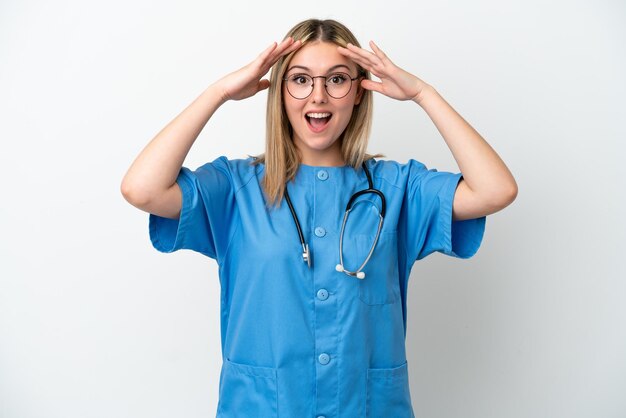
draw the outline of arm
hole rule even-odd
[[[253,62],[221,79],[210,86],[172,121],[156,135],[137,157],[122,180],[121,191],[125,199],[134,206],[147,212],[174,219],[178,218],[182,205],[182,193],[176,181],[185,158],[203,128],[216,110],[228,100],[241,100],[269,87],[269,81],[261,78],[280,57],[291,52],[300,46],[300,42],[289,38],[278,44],[274,43],[258,56]]]
[[[453,219],[458,220],[477,218],[494,213],[506,207],[517,197],[517,186],[514,178],[500,157],[472,126],[467,123],[438,93],[432,86],[425,86],[419,95],[413,98],[427,113],[439,131],[453,155],[463,176],[456,190],[453,206]]]
[[[445,140],[460,168],[463,178],[456,190],[453,206],[453,219],[459,220],[476,218],[497,212],[510,204],[517,196],[517,185],[512,175],[504,163],[491,147],[437,92],[434,88],[413,75],[396,66],[374,43],[370,42],[373,53],[349,44],[347,48],[338,47],[339,52],[353,60],[379,78],[382,81],[363,80],[361,86],[399,100],[413,100],[425,110]]]
[[[211,85],[181,113],[158,133],[148,144],[136,158],[122,180],[121,191],[125,199],[134,206],[144,211],[165,217],[174,219],[178,218],[182,205],[182,194],[176,180],[185,158],[201,131],[215,111],[225,102],[215,85]]]

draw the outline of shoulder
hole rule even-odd
[[[244,159],[229,159],[225,156],[221,156],[210,162],[209,162],[197,168],[196,173],[201,176],[204,175],[217,175],[222,176],[229,181],[234,189],[237,190],[244,186],[263,172],[264,166],[260,164],[254,164],[255,159],[251,157]]]
[[[421,162],[411,158],[407,163],[402,163],[392,160],[385,160],[369,159],[366,163],[371,172],[373,177],[380,179],[398,187],[405,187],[407,183],[411,182],[425,172],[429,171],[427,167]]]

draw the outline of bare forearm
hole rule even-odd
[[[221,91],[211,85],[174,119],[157,134],[140,153],[130,167],[122,182],[122,189],[125,195],[134,196],[140,200],[148,199],[151,195],[163,192],[173,185],[188,153],[201,131],[213,114],[224,102]]]
[[[503,161],[487,142],[483,139],[479,133],[454,110],[432,86],[428,86],[414,101],[420,105],[430,117],[451,151],[457,163],[467,185],[476,196],[489,200],[495,197],[507,201],[517,193],[517,186],[513,176]]]

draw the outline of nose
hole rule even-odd
[[[314,103],[324,103],[328,101],[328,94],[325,85],[326,79],[321,77],[319,78],[315,78],[313,85],[313,90],[311,94],[311,97]]]

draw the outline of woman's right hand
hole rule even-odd
[[[302,44],[299,40],[294,42],[293,38],[289,37],[279,44],[275,42],[258,56],[255,60],[238,70],[229,74],[216,82],[216,84],[222,92],[222,97],[223,101],[232,100],[241,100],[252,96],[262,90],[267,89],[270,85],[270,81],[262,78],[270,69],[279,58],[292,52],[299,48]]]

